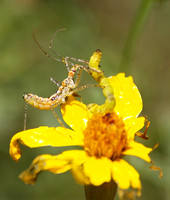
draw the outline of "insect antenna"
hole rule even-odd
[[[63,31],[67,29],[63,28],[61,29],[57,29],[52,38],[49,45],[49,49],[56,55],[62,58],[63,60],[64,58],[64,62],[68,62],[69,64],[73,66],[74,64],[72,62],[68,61],[68,59],[78,62],[79,62],[83,63],[88,64],[88,61],[82,60],[84,59],[79,59],[72,57],[67,56],[65,57],[61,56],[60,54],[55,52],[52,48],[52,44],[56,36],[59,31]],[[67,68],[67,65],[66,66]]]
[[[71,62],[69,61],[68,60],[69,57],[66,58],[53,50],[52,48],[52,44],[54,39],[56,35],[59,31],[65,30],[67,29],[58,29],[53,36],[50,42],[49,48],[51,52],[55,54],[57,56],[61,58],[62,59],[59,59],[48,54],[42,47],[37,40],[35,36],[35,34],[36,30],[34,30],[33,34],[33,38],[35,42],[40,49],[43,53],[44,54],[48,57],[54,60],[61,62],[65,64],[68,71],[70,70],[69,65],[73,65],[71,66],[75,65]]]
[[[71,60],[82,63],[85,63],[87,66],[78,65],[81,67],[79,68],[82,68],[89,72],[89,70],[95,71],[100,73],[100,71],[93,69],[89,68],[88,64],[90,63],[87,61],[82,60],[84,59],[79,59],[72,57],[65,57],[56,52],[52,49],[52,45],[57,33],[60,31],[67,30],[64,28],[62,29],[57,29],[52,38],[50,42],[49,47],[50,51],[56,55],[57,56],[61,58],[61,59],[56,58],[48,54],[41,46],[37,40],[35,36],[35,34],[36,30],[34,30],[33,34],[33,38],[35,42],[40,49],[43,53],[43,54],[52,59],[57,61],[62,62],[64,63],[69,73],[70,70],[69,65],[73,66],[76,65],[69,60]]]
[[[37,40],[35,36],[36,30],[34,30],[33,34],[33,38],[36,44],[40,49],[43,53],[43,54],[52,59],[60,62],[64,62],[65,58],[59,54],[56,53],[56,55],[62,58],[62,60],[56,58],[48,54],[41,46]]]
[[[70,65],[74,66],[75,65],[71,62],[67,60],[71,58],[67,56],[68,57],[64,57],[58,53],[53,50],[52,47],[53,42],[58,32],[66,30],[65,28],[62,29],[57,29],[54,34],[50,42],[49,47],[50,51],[56,55],[57,56],[62,58],[62,62],[64,62],[69,73],[70,70],[69,65]]]
[[[56,55],[62,58],[63,59],[65,59],[65,57],[61,56],[59,53],[55,52],[52,48],[52,44],[55,38],[57,33],[61,31],[66,30],[65,28],[61,29],[57,29],[52,38],[49,45],[49,49]]]

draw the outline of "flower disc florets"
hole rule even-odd
[[[87,122],[87,127],[84,131],[84,147],[90,156],[94,156],[98,158],[102,157],[103,156],[108,158],[112,160],[114,160],[119,157],[120,157],[122,151],[125,149],[127,141],[127,134],[126,132],[124,123],[122,119],[114,112],[109,112],[104,115],[104,116],[99,113],[93,115],[91,119]]]

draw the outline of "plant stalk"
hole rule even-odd
[[[144,24],[146,21],[150,12],[154,0],[142,0],[141,4],[140,5],[136,14],[136,16],[133,22],[130,30],[128,34],[127,38],[123,51],[122,58],[119,69],[123,72],[128,73],[130,70],[130,66],[132,63],[133,58],[135,50],[136,44]]]
[[[117,190],[117,185],[112,179],[109,183],[105,183],[100,186],[88,185],[85,186],[85,192],[86,200],[114,200],[115,195]]]

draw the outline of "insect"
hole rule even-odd
[[[109,82],[108,78],[105,77],[104,74],[99,67],[99,65],[102,55],[102,53],[100,49],[97,49],[90,58],[89,63],[89,67],[92,69],[94,69],[101,72],[99,73],[92,70],[90,72],[91,75],[94,79],[99,85],[99,86],[103,88],[103,93],[106,98],[105,102],[104,104],[99,106],[96,104],[91,104],[88,106],[90,111],[97,112],[105,113],[109,111],[112,111],[115,106],[115,102],[114,93],[113,89]]]
[[[98,85],[93,84],[89,84],[82,86],[78,87],[83,69],[89,73],[92,71],[98,73],[102,73],[97,69],[92,69],[87,65],[74,64],[74,63],[68,60],[69,59],[79,62],[87,64],[88,62],[81,59],[77,59],[72,57],[64,57],[54,51],[53,52],[58,56],[62,58],[62,60],[52,57],[48,54],[46,52],[40,45],[35,38],[35,34],[34,32],[33,37],[34,39],[39,48],[40,48],[45,55],[51,58],[64,63],[66,65],[68,72],[68,76],[67,78],[63,80],[63,81],[60,87],[58,83],[58,82],[54,80],[51,77],[51,81],[57,85],[59,87],[56,93],[55,93],[48,98],[46,98],[40,97],[31,93],[22,95],[25,101],[25,102],[31,105],[36,108],[40,109],[41,110],[51,110],[61,125],[64,126],[60,119],[58,117],[53,109],[62,104],[66,102],[67,98],[68,97],[75,94],[79,91],[89,87],[101,87]],[[24,130],[26,129],[26,112],[25,110]],[[49,47],[51,48],[53,39],[57,32],[56,32],[53,37],[52,39]],[[74,76],[77,71],[77,74],[76,81],[74,81]],[[24,109],[27,110],[27,106]],[[71,65],[71,70],[70,68]]]
[[[89,87],[100,87],[99,85],[91,84],[84,85],[77,88],[77,87],[79,84],[81,74],[84,67],[84,66],[79,65],[75,64],[70,70],[67,78],[63,80],[62,84],[57,91],[57,92],[52,95],[48,98],[46,98],[40,97],[31,93],[29,94],[24,94],[23,97],[25,101],[26,102],[34,107],[39,109],[42,110],[51,110],[55,116],[62,126],[64,126],[61,121],[58,117],[53,109],[60,105],[61,104],[65,103],[67,99],[67,97],[72,95],[79,91]],[[73,80],[73,78],[78,69],[79,71],[77,75],[76,81]],[[54,83],[58,85],[58,82],[57,82],[52,79],[51,79]]]
[[[90,87],[99,87],[98,85],[90,84],[82,86],[81,86],[78,88],[76,88],[79,84],[81,73],[80,74],[81,70],[78,73],[76,81],[74,83],[73,77],[75,73],[80,67],[80,65],[75,64],[71,69],[69,72],[68,76],[62,83],[62,84],[57,91],[57,92],[52,95],[48,98],[44,98],[30,93],[31,94],[24,94],[23,97],[25,101],[34,107],[39,109],[42,110],[49,110],[53,108],[55,108],[62,103],[65,103],[66,99],[66,97],[70,96],[75,93],[85,88]],[[53,78],[52,81],[54,81]]]

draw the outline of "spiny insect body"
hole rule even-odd
[[[89,87],[89,85],[82,86],[82,87],[75,89],[78,86],[81,74],[82,69],[80,69],[79,73],[76,75],[78,76],[76,80],[76,82],[74,82],[73,77],[76,72],[80,67],[80,66],[75,64],[70,70],[68,74],[68,76],[62,83],[62,84],[57,91],[57,92],[52,95],[48,98],[46,98],[40,97],[31,93],[29,94],[24,94],[23,97],[25,101],[34,107],[43,110],[49,110],[55,108],[59,105],[65,103],[66,100],[68,96],[70,96],[76,92],[76,91]]]
[[[114,98],[113,92],[106,77],[105,77],[103,73],[99,68],[99,64],[101,57],[102,54],[100,50],[96,50],[96,51],[91,57],[89,62],[85,61],[84,60],[71,57],[64,57],[52,50],[52,43],[55,37],[57,32],[62,30],[64,29],[60,29],[55,32],[55,33],[53,37],[49,46],[50,50],[56,55],[60,57],[61,59],[56,58],[49,55],[40,45],[37,41],[35,37],[35,33],[34,31],[33,37],[35,42],[41,50],[46,56],[51,58],[57,61],[63,62],[65,65],[68,71],[68,76],[62,83],[62,84],[57,91],[57,92],[52,95],[48,98],[46,98],[40,97],[31,93],[23,95],[24,100],[29,104],[36,108],[43,110],[51,110],[55,116],[62,126],[63,126],[62,122],[61,121],[57,116],[53,109],[62,104],[66,102],[67,98],[68,97],[85,88],[91,87],[95,87],[95,86],[103,88],[103,92],[106,98],[107,105],[105,104],[100,107],[100,110],[105,109],[105,108],[110,106],[110,101],[112,101]],[[81,75],[83,70],[87,71],[87,72],[97,81],[98,85],[90,84],[78,87],[80,80]],[[26,111],[25,113],[24,130],[26,127]],[[78,62],[83,63],[83,65],[77,64],[72,63],[74,62]],[[76,81],[74,81],[74,76],[77,71]],[[52,83],[53,82],[57,85],[59,84],[58,83],[52,79]],[[112,108],[114,106],[112,105],[111,105]],[[111,104],[113,104],[114,100],[113,102]],[[71,70],[70,68],[71,65]]]

